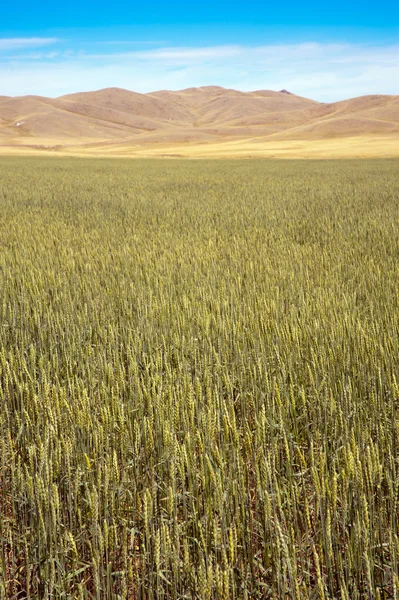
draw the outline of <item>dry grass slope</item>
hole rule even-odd
[[[263,90],[244,92],[212,86],[174,92],[165,90],[147,94],[141,94],[117,88],[68,95],[54,99],[32,96],[14,98],[0,97],[0,153],[37,152],[52,152],[78,154],[167,155],[180,154],[188,156],[274,156],[294,156],[292,142],[301,141],[296,147],[298,156],[314,155],[327,156],[332,139],[342,140],[340,153],[336,144],[334,156],[345,156],[352,152],[358,156],[399,156],[399,96],[366,96],[329,104],[323,104],[282,91],[278,92]],[[370,140],[366,154],[364,148],[364,139]],[[229,143],[234,143],[234,154],[229,148]],[[380,144],[379,139],[385,139],[387,144]]]

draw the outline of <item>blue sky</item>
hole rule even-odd
[[[178,89],[200,85],[220,85],[245,90],[287,88],[295,93],[323,101],[331,101],[369,93],[399,94],[399,2],[388,0],[377,2],[342,0],[310,2],[224,1],[215,0],[158,2],[84,1],[71,0],[63,3],[43,1],[35,3],[21,0],[17,3],[8,2],[0,10],[0,95],[38,94],[56,96],[71,92],[111,87],[123,87],[143,92],[161,89]]]

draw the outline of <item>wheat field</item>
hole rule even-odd
[[[0,171],[0,599],[261,599],[328,600],[387,599],[399,597],[399,161],[142,160],[2,157]]]

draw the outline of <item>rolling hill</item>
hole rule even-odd
[[[279,92],[264,90],[245,92],[214,86],[209,86],[176,91],[165,90],[144,94],[117,88],[71,94],[56,98],[33,96],[14,97],[0,96],[0,153],[29,152],[52,152],[90,154],[220,156],[297,155],[308,155],[303,151],[325,154],[349,147],[349,155],[399,155],[399,96],[371,95],[328,104],[297,96],[285,90]]]

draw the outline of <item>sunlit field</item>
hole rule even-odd
[[[399,161],[142,160],[2,157],[0,167],[0,599],[240,599],[349,600],[398,598],[399,590]]]

